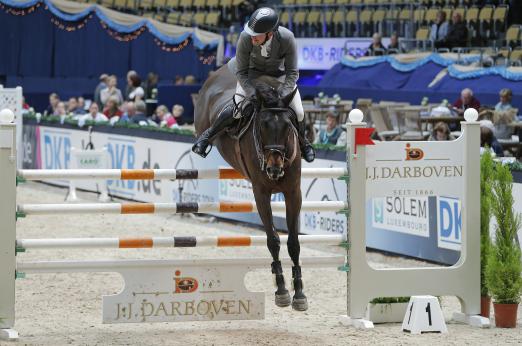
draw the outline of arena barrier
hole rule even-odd
[[[341,256],[302,258],[303,266],[339,267],[347,273],[347,315],[343,319],[344,323],[362,328],[374,327],[366,318],[367,304],[372,298],[428,294],[437,295],[456,295],[461,301],[462,313],[455,315],[456,320],[478,326],[489,326],[489,320],[476,315],[480,314],[480,264],[479,125],[476,112],[466,111],[461,138],[451,142],[389,142],[373,143],[369,138],[372,131],[362,122],[362,111],[353,110],[348,125],[347,170],[324,169],[319,172],[329,177],[342,175],[348,186],[348,201],[320,202],[303,202],[303,209],[342,211],[347,214],[348,234],[343,237],[329,236],[320,240],[317,236],[299,237],[306,243],[336,243],[347,248],[347,257]],[[271,258],[185,260],[181,261],[158,260],[114,261],[66,261],[16,262],[16,252],[34,248],[101,247],[136,248],[166,246],[197,246],[199,237],[188,237],[121,239],[117,238],[69,239],[16,239],[16,216],[72,212],[111,213],[198,212],[216,211],[223,212],[255,212],[254,203],[229,203],[131,204],[129,208],[123,204],[45,205],[27,204],[16,207],[16,124],[0,123],[0,182],[1,200],[0,219],[5,222],[0,238],[0,329],[6,337],[17,337],[13,329],[15,320],[15,278],[34,273],[77,272],[119,272],[125,280],[124,290],[116,295],[103,297],[103,322],[108,323],[211,320],[259,319],[264,318],[264,293],[247,291],[243,282],[245,273],[256,268],[268,268]],[[369,205],[379,203],[379,199],[390,195],[403,196],[435,194],[439,196],[456,197],[461,208],[462,232],[461,258],[456,265],[449,267],[374,269],[366,262],[366,215]],[[262,242],[262,237],[201,237],[198,243],[220,246],[248,246]],[[97,178],[117,175],[128,178],[144,179],[145,173],[128,174],[117,169],[98,173],[88,172]],[[38,172],[19,170],[24,179],[57,178],[48,171],[39,176]],[[213,170],[212,176],[235,178],[235,173]],[[166,179],[180,178],[179,171],[170,170]],[[163,174],[156,171],[148,171],[147,176],[154,180]],[[80,172],[63,172],[71,178],[84,175]],[[180,294],[184,299],[172,299],[172,294]],[[273,203],[275,211],[284,205]],[[206,175],[198,172],[198,179]]]

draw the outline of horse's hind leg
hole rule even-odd
[[[291,298],[288,291],[285,286],[285,282],[281,263],[279,259],[280,245],[280,240],[273,224],[271,205],[271,194],[267,192],[261,191],[253,187],[257,209],[263,223],[267,237],[267,245],[273,259],[272,266],[271,264],[272,272],[275,277],[275,282],[278,290],[275,293],[275,302],[278,307],[288,307],[291,303]]]
[[[293,280],[294,296],[292,302],[292,309],[300,311],[306,311],[308,308],[307,298],[303,292],[303,287],[301,271],[301,267],[299,262],[300,250],[300,246],[298,237],[299,231],[299,220],[302,198],[300,189],[298,187],[289,192],[285,193],[286,215],[288,230],[288,244],[287,242],[288,251],[293,263],[292,272]]]

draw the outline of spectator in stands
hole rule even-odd
[[[398,34],[395,32],[391,35],[390,39],[390,43],[387,48],[388,52],[388,54],[394,54],[399,52],[400,51],[399,40]]]
[[[81,114],[85,114],[86,112],[85,104],[85,100],[82,96],[78,97],[78,109],[82,111],[83,113]]]
[[[185,120],[183,118],[184,108],[182,105],[176,104],[172,107],[172,114],[174,117],[178,125],[182,125],[185,124]]]
[[[106,106],[103,112],[103,113],[107,118],[111,118],[115,116],[119,117],[123,115],[122,111],[119,108],[119,101],[117,97],[113,96],[111,96],[108,100],[106,104]]]
[[[138,124],[143,125],[143,121],[146,124],[148,124],[148,120],[149,120],[146,115],[146,105],[144,101],[140,100],[139,100],[134,103],[136,112],[130,119],[129,121],[134,124]]]
[[[108,80],[107,88],[103,89],[100,96],[101,102],[104,107],[110,97],[114,96],[118,99],[118,103],[121,104],[123,101],[123,97],[121,91],[117,87],[117,78],[115,75],[111,75]]]
[[[466,88],[461,91],[461,97],[457,100],[455,101],[453,105],[453,109],[457,114],[461,116],[463,115],[465,110],[469,108],[473,108],[479,111],[480,107],[480,101],[473,96],[473,92],[470,88]]]
[[[444,122],[439,122],[437,123],[436,123],[430,136],[428,140],[431,141],[444,141],[453,140],[455,139],[453,135],[452,136],[448,125],[448,124]]]
[[[99,109],[97,103],[93,102],[92,102],[89,108],[89,113],[85,114],[82,118],[83,122],[88,121],[100,122],[104,122],[110,120],[105,115],[99,112]],[[79,122],[81,121],[80,119]]]
[[[69,114],[78,115],[85,114],[84,110],[78,107],[78,103],[76,98],[72,97],[68,100],[67,105],[67,113]]]
[[[431,27],[429,39],[437,45],[439,41],[443,41],[446,37],[448,33],[449,24],[446,20],[446,12],[439,10],[437,14],[435,22]]]
[[[321,130],[318,137],[315,139],[316,143],[325,144],[329,144],[336,145],[339,138],[343,132],[341,128],[338,124],[338,120],[339,114],[335,112],[328,112],[326,116],[326,128]]]
[[[53,115],[56,116],[65,116],[67,115],[66,108],[64,102],[60,102],[62,101],[58,102],[54,111]]]
[[[500,97],[500,101],[496,104],[495,109],[495,111],[505,111],[509,110],[513,108],[511,103],[512,99],[512,93],[511,89],[507,88],[503,88],[505,89],[500,90],[499,97]]]
[[[130,122],[130,119],[134,116],[136,112],[134,102],[130,101],[129,102],[125,102],[122,106],[122,111],[123,113],[119,121],[122,122]]]
[[[100,96],[103,89],[107,88],[109,78],[108,74],[102,73],[99,78],[99,83],[96,87],[94,93],[94,102],[98,103],[99,109],[103,107]]]
[[[176,75],[175,80],[175,85],[183,85],[184,83],[184,78],[182,76],[178,75]]]
[[[371,45],[368,48],[365,55],[368,56],[378,56],[386,54],[386,50],[382,43],[382,38],[381,34],[377,33],[374,33],[372,37],[373,41]]]
[[[124,95],[123,94],[125,100],[128,100],[128,97],[133,87],[132,88],[131,76],[136,75],[138,75],[136,71],[132,70],[128,71],[128,72],[126,77],[127,83],[125,90]]]
[[[453,24],[449,28],[446,38],[440,41],[435,45],[438,48],[446,48],[463,47],[467,46],[468,38],[468,29],[465,22],[463,21],[460,13],[454,13],[452,17]]]
[[[159,125],[163,127],[173,128],[178,127],[178,125],[175,117],[169,112],[168,108],[164,105],[160,105],[156,110],[153,121],[154,120]]]
[[[49,105],[44,112],[44,115],[51,115],[55,114],[56,108],[58,104],[60,101],[59,95],[55,93],[51,93],[49,96]]]
[[[145,99],[156,99],[157,97],[157,93],[158,81],[159,77],[157,73],[149,72],[147,76],[147,79],[144,86],[145,95]],[[156,89],[155,91],[153,90]]]
[[[504,156],[502,147],[494,135],[494,126],[492,122],[488,120],[480,120],[481,140],[481,153],[488,148],[495,153],[496,157],[502,157]]]
[[[127,100],[137,102],[135,101],[143,100],[144,98],[145,92],[141,85],[141,79],[138,74],[131,74],[128,80],[130,83],[131,88],[129,89],[129,93],[127,99]]]

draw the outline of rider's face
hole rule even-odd
[[[256,35],[251,37],[252,44],[255,46],[259,46],[263,44],[272,37],[273,33],[269,32],[271,33]]]

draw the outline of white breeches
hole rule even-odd
[[[299,122],[302,122],[304,118],[304,110],[302,104],[301,98],[298,88],[289,106],[296,114],[297,118]],[[241,86],[239,82],[238,82],[236,86],[236,92],[234,93],[241,95],[245,95],[245,91],[244,90]],[[236,103],[240,102],[243,98],[240,96],[236,95],[235,94],[234,99]]]

